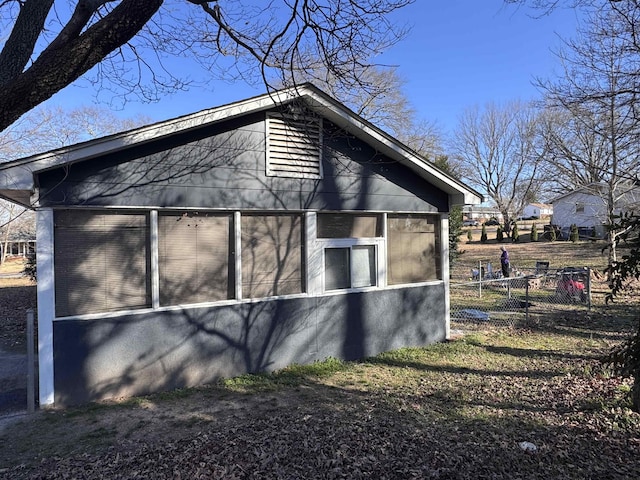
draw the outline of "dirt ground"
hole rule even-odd
[[[575,319],[559,337],[528,331],[494,332],[482,337],[462,338],[415,356],[393,356],[351,366],[326,377],[312,376],[289,381],[284,377],[272,384],[253,379],[254,385],[217,385],[122,401],[105,402],[75,409],[38,411],[35,415],[0,426],[0,479],[289,479],[300,478],[337,479],[506,479],[521,478],[545,480],[604,478],[616,480],[640,478],[640,419],[620,400],[627,383],[604,375],[598,368],[597,356],[619,333],[584,327],[584,319]]]

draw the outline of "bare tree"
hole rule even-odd
[[[563,132],[550,133],[547,137],[551,151],[556,153],[549,164],[560,172],[573,174],[557,177],[575,187],[597,183],[597,189],[593,192],[600,196],[607,209],[607,216],[602,220],[608,225],[612,224],[614,214],[618,213],[621,199],[628,198],[636,187],[638,169],[640,165],[640,119],[637,100],[640,93],[640,56],[636,47],[635,30],[629,27],[640,23],[640,7],[636,1],[619,2],[616,7],[587,15],[584,24],[580,29],[577,38],[566,42],[566,47],[558,54],[563,70],[561,76],[556,80],[538,82],[545,92],[547,103],[561,113],[564,125]],[[611,246],[609,263],[616,262],[615,237],[618,233],[613,229],[607,229]]]
[[[30,112],[19,120],[4,132],[0,132],[0,163],[6,161],[66,146],[122,131],[129,130],[150,123],[151,119],[142,115],[130,118],[121,118],[105,107],[97,106],[84,106],[69,110],[58,107],[39,107]]]
[[[358,77],[360,82],[370,86],[364,89],[359,85],[342,81],[333,77],[327,72],[321,80],[309,78],[317,86],[354,111],[358,115],[386,131],[423,156],[433,162],[439,156],[443,155],[443,134],[437,125],[433,122],[418,119],[417,114],[410,101],[403,92],[405,81],[398,73],[396,68],[392,67],[369,66],[361,69]]]
[[[602,182],[604,174],[607,170],[608,148],[604,137],[596,134],[602,121],[590,111],[582,109],[578,106],[570,107],[549,107],[542,118],[540,134],[548,148],[547,154],[541,165],[541,177],[544,181],[547,196],[551,197],[564,194],[582,186]]]
[[[505,231],[509,231],[511,219],[522,211],[527,202],[536,194],[539,187],[538,172],[540,161],[544,154],[544,146],[538,142],[539,113],[532,106],[517,102],[512,102],[502,106],[490,103],[483,111],[476,107],[468,109],[462,114],[453,133],[451,148],[462,178],[492,199],[503,216]]]
[[[196,62],[206,69],[208,82],[213,77],[233,81],[240,77],[254,81],[260,77],[268,86],[278,78],[299,78],[301,70],[309,77],[315,78],[314,71],[327,72],[341,81],[368,87],[367,82],[357,76],[374,56],[400,39],[405,32],[391,24],[389,14],[414,0],[308,0],[300,1],[274,0],[269,2],[216,0],[87,0],[72,2],[61,0],[6,0],[0,3],[0,29],[10,32],[0,52],[0,131],[4,130],[24,114],[87,73],[96,87],[108,89],[123,101],[135,96],[148,101],[155,100],[168,91],[187,88],[196,80],[184,78],[179,71],[172,70],[167,58]]]
[[[545,15],[549,14],[555,10],[561,8],[601,8],[605,6],[609,3],[614,3],[620,0],[504,0],[505,4],[528,7],[530,8],[539,15]]]

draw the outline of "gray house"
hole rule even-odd
[[[77,403],[196,385],[247,372],[271,371],[293,363],[304,364],[329,357],[356,359],[404,346],[416,346],[444,340],[448,335],[448,212],[452,204],[478,204],[480,195],[424,161],[421,157],[311,85],[303,85],[103,138],[0,165],[0,196],[37,211],[39,395],[41,405]]]

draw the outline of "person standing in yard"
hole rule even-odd
[[[505,246],[501,246],[501,251],[502,251],[500,259],[501,261],[501,265],[502,273],[503,277],[509,277],[510,267],[509,254]]]

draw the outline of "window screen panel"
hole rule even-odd
[[[324,264],[325,286],[325,290],[347,289],[351,287],[350,268],[350,247],[344,248],[326,248],[324,251]]]
[[[441,278],[440,259],[439,228],[438,219],[433,216],[421,216],[404,215],[400,216],[388,216],[387,223],[388,237],[387,241],[388,263],[388,285],[411,283],[417,283]]]
[[[302,245],[302,217],[298,215],[243,215],[241,221],[242,243],[242,297],[247,298],[259,298],[267,296],[282,295],[299,293],[303,292]]]
[[[376,278],[376,267],[375,246],[368,245],[366,246],[353,246],[351,254],[352,258],[352,263],[351,267],[352,275],[352,287],[357,288],[373,286],[377,285]]]
[[[54,232],[55,252],[54,262],[55,278],[56,317],[150,307],[149,259],[149,240],[148,217],[144,214],[68,210],[54,212],[55,228]]]
[[[163,214],[158,217],[158,257],[160,302],[162,306],[216,301],[231,298],[229,275],[230,255],[230,239],[231,217],[227,215],[199,214],[194,212],[179,214]]]
[[[320,213],[317,215],[318,231],[318,238],[370,238],[382,236],[380,219],[379,215],[342,214],[330,213]]]

